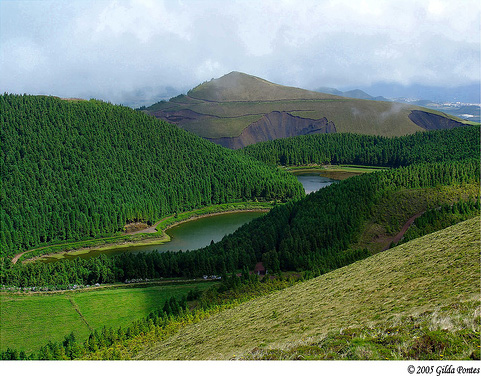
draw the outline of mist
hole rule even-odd
[[[395,1],[262,1],[164,1],[142,0],[118,1],[29,1],[0,1],[0,87],[4,92],[55,95],[63,97],[96,98],[117,103],[133,105],[147,104],[182,93],[204,81],[216,78],[235,70],[261,77],[273,82],[312,90],[323,86],[341,89],[379,87],[389,84],[404,88],[417,87],[458,88],[480,84],[480,5],[478,1],[465,0]],[[375,92],[371,95],[390,95]]]

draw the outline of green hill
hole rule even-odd
[[[213,204],[258,199],[288,199],[303,196],[302,187],[294,177],[287,173],[213,144],[171,125],[126,107],[117,106],[97,101],[67,101],[52,97],[5,95],[0,96],[0,179],[2,183],[0,199],[0,242],[1,256],[9,256],[40,245],[108,236],[120,232],[127,223],[140,221],[151,224],[167,215]]]
[[[433,209],[442,204],[451,204],[460,200],[477,201],[479,189],[479,158],[452,162],[418,164],[352,177],[307,195],[304,199],[275,207],[269,213],[246,224],[218,242],[198,251],[206,259],[216,260],[216,265],[224,266],[229,272],[246,267],[251,271],[255,264],[262,261],[265,267],[274,273],[281,271],[311,271],[315,273],[324,273],[368,256],[370,252],[364,244],[377,235],[384,234],[396,234],[410,217],[423,211]],[[176,256],[178,265],[189,265],[186,255]],[[221,273],[223,268],[219,268],[213,273]],[[383,206],[388,216],[383,216]]]
[[[240,357],[259,359],[305,358],[325,353],[326,358],[371,359],[381,358],[400,359],[414,358],[437,359],[460,359],[479,358],[480,262],[479,258],[480,240],[480,219],[478,217],[423,237],[295,286],[252,300],[183,328],[167,339],[144,343],[135,359],[235,359]],[[128,347],[125,354],[135,354]]]
[[[235,149],[262,141],[299,135],[318,133],[353,133],[388,136],[399,136],[413,133],[427,129],[443,129],[457,127],[467,123],[463,120],[432,110],[404,104],[348,98],[290,87],[275,84],[260,78],[238,72],[232,72],[222,77],[206,82],[189,91],[186,95],[181,95],[166,102],[159,102],[145,109],[147,113],[176,124],[180,127],[219,144]]]
[[[272,83],[264,79],[239,72],[232,72],[222,77],[206,82],[194,88],[187,93],[188,97],[203,101],[228,102],[253,101],[269,101],[292,100],[315,99],[334,99],[335,96],[317,92],[310,91],[298,88],[288,87]]]

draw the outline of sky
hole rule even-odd
[[[409,93],[409,88],[427,88],[433,92],[446,89],[455,92],[476,91],[479,102],[480,62],[480,26],[481,4],[478,0],[232,0],[54,0],[0,0],[0,88],[1,92],[55,95],[60,97],[95,98],[115,103],[130,104],[134,102],[151,103],[183,93],[201,83],[236,70],[257,76],[279,84],[314,90],[320,87],[332,87],[342,90],[358,88],[370,90],[369,94],[389,96],[390,88],[397,88],[397,93]]]

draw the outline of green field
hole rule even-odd
[[[398,359],[403,349],[413,345],[426,352],[430,349],[422,349],[423,342],[402,333],[411,333],[412,323],[421,325],[416,329],[420,339],[431,338],[434,344],[428,355],[430,359],[468,359],[474,355],[479,357],[480,267],[479,251],[480,247],[480,218],[478,217],[401,245],[316,278],[275,293],[252,300],[208,318],[199,323],[182,328],[174,335],[163,341],[144,344],[144,350],[138,354],[137,359],[232,359],[248,357],[262,358],[262,354],[270,351],[280,353],[293,349],[302,354],[302,346],[317,346],[327,338],[343,340],[338,347],[333,340],[329,350],[339,354],[349,345],[348,338],[358,338],[357,344],[364,338],[358,333],[378,334],[387,341],[378,342],[387,350],[392,336],[389,328],[396,327],[404,339],[398,352],[389,351],[390,359]],[[370,357],[367,351],[364,358],[379,359],[378,354],[385,355],[384,351],[372,352]],[[462,344],[457,350],[448,348],[446,343]],[[344,336],[349,330],[354,332],[354,336]]]
[[[151,311],[163,306],[164,302],[172,296],[179,297],[183,296],[196,287],[203,289],[210,287],[214,282],[174,283],[144,287],[136,287],[124,285],[120,285],[116,288],[98,288],[90,290],[71,292],[45,293],[0,293],[0,308],[1,334],[0,351],[5,351],[8,347],[29,352],[36,351],[49,341],[56,342],[62,341],[64,337],[73,331],[77,338],[83,342],[88,336],[92,330],[100,329],[104,326],[115,328],[127,326],[134,320],[146,317]]]

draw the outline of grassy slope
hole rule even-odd
[[[270,82],[261,78],[239,72],[232,72],[219,79],[210,81],[202,84],[189,91],[188,94],[192,98],[211,101],[244,101],[270,100],[297,99],[325,99],[336,98],[333,95],[310,91],[298,88],[288,87]]]
[[[349,132],[388,136],[397,136],[409,134],[422,130],[407,117],[412,110],[421,110],[443,116],[447,116],[439,111],[405,104],[347,98],[274,84],[260,78],[236,72],[233,72],[225,76],[200,85],[188,92],[187,96],[177,97],[168,102],[161,102],[148,107],[148,111],[189,109],[200,114],[210,115],[197,120],[192,120],[181,125],[185,129],[204,137],[213,138],[239,136],[245,127],[259,119],[265,114],[274,111],[286,111],[293,115],[311,119],[320,119],[324,117],[335,124],[338,132]]]
[[[209,287],[213,284],[209,282],[197,283],[162,285],[134,288],[128,286],[112,289],[101,288],[97,289],[72,292],[44,293],[0,293],[0,300],[1,309],[0,316],[1,321],[0,334],[0,350],[4,351],[9,347],[19,350],[36,351],[50,340],[56,342],[63,340],[65,336],[73,331],[78,339],[82,342],[90,335],[90,329],[100,329],[104,326],[115,328],[127,326],[134,320],[146,317],[151,311],[163,306],[164,302],[172,296],[180,297],[187,294],[189,290],[197,286],[201,289]],[[79,310],[85,321],[80,316],[75,307]]]
[[[208,102],[184,105],[176,105],[168,109],[181,109],[188,108],[197,113],[214,116],[207,118],[203,118],[185,123],[182,127],[203,137],[213,138],[222,137],[235,137],[240,135],[244,128],[259,119],[265,114],[274,111],[285,111],[297,116],[313,119],[320,119],[326,117],[329,121],[333,121],[338,132],[349,132],[388,136],[399,136],[413,133],[422,130],[407,117],[412,110],[425,110],[420,107],[364,100],[340,98],[337,99],[321,100],[285,100],[273,102],[269,101],[256,101],[240,103],[214,103]]]
[[[465,320],[460,322],[479,339],[479,321],[472,315],[479,315],[480,285],[480,261],[479,257],[480,237],[480,219],[478,217],[443,230],[423,237],[308,281],[279,292],[253,300],[184,328],[168,339],[157,343],[147,343],[137,358],[144,359],[228,359],[242,356],[255,349],[284,349],[304,343],[311,343],[323,339],[327,333],[344,328],[353,328],[398,324],[409,317],[423,314],[439,317],[441,310],[444,317],[453,318],[460,303],[470,307]]]

